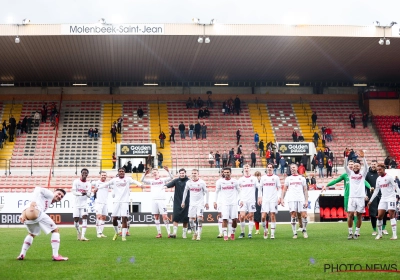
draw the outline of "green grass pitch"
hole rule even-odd
[[[191,241],[192,235],[188,235],[188,239],[182,239],[180,226],[177,239],[168,239],[163,226],[163,239],[155,239],[156,232],[155,226],[143,227],[131,227],[131,235],[125,243],[119,238],[112,242],[113,228],[107,227],[104,233],[109,237],[101,239],[95,237],[95,227],[89,227],[86,235],[90,242],[76,241],[76,233],[74,228],[60,228],[61,238],[60,254],[69,257],[69,261],[63,262],[51,261],[50,235],[42,234],[35,239],[23,262],[15,259],[19,254],[23,240],[27,233],[25,228],[0,228],[0,279],[172,279],[381,279],[400,279],[400,273],[368,272],[336,272],[324,271],[325,265],[360,264],[363,269],[369,264],[393,264],[400,272],[400,240],[390,241],[390,234],[379,240],[374,240],[369,222],[365,222],[361,230],[361,237],[357,240],[347,240],[347,227],[345,223],[322,223],[308,224],[309,239],[304,239],[300,233],[298,240],[293,240],[290,224],[277,224],[276,240],[264,240],[262,235],[253,235],[253,239],[238,239],[239,231],[234,241],[225,241],[216,238],[218,229],[216,225],[204,227],[201,241]],[[391,235],[390,225],[388,229]]]

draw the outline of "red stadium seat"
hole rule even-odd
[[[331,219],[331,212],[329,207],[326,207],[324,210],[323,218],[326,219]]]
[[[346,217],[344,215],[344,211],[343,207],[339,207],[337,210],[337,218],[341,219]]]
[[[336,219],[337,217],[337,211],[336,207],[332,207],[331,210],[331,215],[332,219]]]
[[[320,210],[320,218],[323,219],[324,208],[321,207]]]

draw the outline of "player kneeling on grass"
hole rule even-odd
[[[252,232],[254,224],[254,212],[256,212],[255,199],[255,194],[258,187],[258,181],[256,177],[251,175],[250,170],[251,172],[250,165],[246,164],[244,167],[244,175],[238,181],[239,185],[241,188],[241,196],[239,204],[240,215],[239,220],[240,218],[241,233],[239,238],[243,238],[245,235],[245,222],[246,212],[248,212],[248,219],[249,221],[248,226],[249,230],[248,234],[248,238],[252,238]]]
[[[291,176],[288,176],[285,180],[281,198],[281,205],[284,206],[284,199],[287,192],[289,211],[291,215],[291,222],[293,234],[293,238],[296,239],[297,238],[296,225],[297,213],[301,212],[302,219],[303,225],[303,237],[308,239],[308,235],[306,230],[307,224],[308,193],[305,178],[298,174],[298,168],[296,164],[291,164],[290,166]]]
[[[45,212],[49,207],[49,206],[55,202],[59,202],[62,200],[66,193],[63,189],[56,189],[54,193],[44,188],[36,187],[32,195],[32,199],[28,205],[23,211],[20,217],[20,222],[24,223],[29,233],[25,238],[20,254],[17,258],[17,260],[24,260],[27,251],[31,245],[35,236],[39,235],[42,229],[47,234],[51,233],[52,259],[55,261],[65,261],[69,259],[67,257],[63,257],[58,253],[60,245],[60,236],[58,228],[54,222]]]
[[[192,237],[192,240],[201,240],[201,236],[202,228],[203,216],[204,208],[205,206],[208,211],[209,207],[208,202],[209,198],[209,194],[207,189],[206,184],[203,180],[198,178],[198,170],[193,168],[191,180],[187,182],[184,190],[182,202],[181,207],[184,208],[185,206],[185,201],[188,191],[190,191],[189,208],[188,216],[190,220],[190,225],[193,231],[195,231]],[[196,217],[197,215],[198,227],[196,232],[195,230],[195,223]],[[206,196],[206,202],[204,205],[204,196]]]
[[[278,206],[281,202],[280,194],[280,190],[281,186],[279,177],[273,174],[274,165],[270,162],[267,166],[267,174],[261,177],[259,186],[258,199],[258,204],[262,206],[261,212],[262,216],[261,220],[264,231],[264,239],[268,239],[268,228],[266,225],[266,219],[268,212],[271,218],[271,239],[275,239],[276,215],[278,212]]]
[[[396,190],[398,195],[400,194],[400,190],[397,184],[391,175],[385,173],[385,165],[380,163],[377,167],[377,171],[379,176],[376,181],[376,188],[368,204],[369,206],[381,190],[382,196],[378,206],[378,219],[377,223],[378,227],[378,235],[374,238],[378,240],[382,238],[382,230],[383,218],[387,210],[389,213],[393,235],[391,240],[397,240],[397,227],[395,215],[396,207]]]

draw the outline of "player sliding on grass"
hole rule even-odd
[[[348,212],[349,188],[350,190],[349,177],[347,173],[344,173],[337,178],[337,179],[330,181],[327,185],[327,187],[333,186],[334,185],[342,181],[344,181],[344,208],[345,212]],[[353,170],[354,162],[351,160],[349,160],[347,165],[350,170]],[[371,186],[370,185],[366,180],[365,183],[365,187],[369,189],[370,189]],[[354,216],[354,223],[357,224],[357,216]],[[326,187],[324,185],[322,188],[322,191],[326,191]]]
[[[155,225],[156,223],[157,234],[156,238],[162,238],[160,223],[160,214],[162,215],[165,227],[167,231],[168,237],[170,237],[170,228],[169,221],[167,215],[167,210],[165,202],[165,185],[174,178],[166,165],[164,168],[169,174],[169,178],[160,178],[159,171],[157,168],[152,168],[151,173],[154,179],[145,179],[145,176],[150,173],[150,169],[148,169],[141,179],[142,182],[151,186],[151,191],[153,199],[152,202],[152,214],[154,215]]]
[[[296,239],[297,238],[296,225],[297,213],[301,212],[302,221],[303,225],[303,237],[308,239],[308,235],[306,230],[307,224],[308,193],[305,178],[298,174],[298,168],[296,164],[290,164],[290,170],[292,175],[287,177],[285,180],[281,198],[281,205],[284,206],[284,199],[287,191],[288,197],[289,211],[291,215],[291,222],[293,234],[293,238]]]
[[[206,184],[203,180],[198,178],[198,170],[193,168],[191,180],[187,182],[184,190],[182,202],[181,207],[185,209],[185,201],[188,191],[190,191],[189,208],[188,216],[190,220],[190,225],[194,233],[191,240],[201,240],[203,218],[204,206],[208,211],[209,207],[208,203],[209,199],[209,195]],[[196,217],[197,215],[198,227],[196,232],[195,230],[195,223]],[[204,205],[204,196],[206,196],[206,202]]]
[[[274,167],[272,163],[267,164],[267,174],[261,177],[258,195],[258,204],[262,206],[261,211],[262,215],[261,220],[264,231],[264,239],[268,239],[268,228],[266,225],[266,219],[268,213],[271,218],[271,239],[275,238],[276,219],[276,215],[278,212],[278,206],[281,202],[281,196],[280,192],[281,186],[280,180],[278,176],[273,174]]]
[[[362,215],[365,211],[365,202],[368,198],[365,192],[365,178],[367,174],[368,170],[368,165],[366,160],[364,157],[364,152],[359,150],[358,156],[363,158],[364,167],[361,172],[361,165],[359,162],[355,162],[353,166],[353,170],[350,170],[347,165],[347,158],[345,158],[345,170],[349,178],[349,191],[348,214],[348,239],[358,239],[362,221]],[[356,213],[357,217],[356,230],[353,236],[353,218]]]
[[[241,233],[239,238],[243,238],[245,235],[245,219],[247,211],[248,213],[248,221],[249,219],[248,227],[249,229],[248,234],[248,238],[252,238],[252,232],[254,224],[254,212],[256,212],[255,199],[255,193],[258,186],[258,179],[254,176],[252,176],[250,172],[251,172],[250,165],[246,164],[243,169],[244,175],[238,181],[239,185],[241,188],[241,194],[239,206],[240,214],[240,218]]]
[[[29,233],[25,238],[20,254],[17,258],[17,260],[24,260],[27,252],[31,245],[35,236],[39,235],[41,230],[48,234],[52,232],[51,238],[52,254],[52,259],[55,261],[66,261],[69,259],[58,254],[60,243],[60,236],[58,228],[52,219],[45,213],[51,204],[62,200],[66,193],[63,189],[56,189],[54,193],[44,188],[36,187],[32,195],[31,201],[23,211],[20,217],[20,222],[24,223]]]
[[[397,227],[395,214],[396,212],[396,190],[398,195],[400,195],[400,190],[397,184],[391,176],[385,172],[385,164],[378,164],[377,171],[379,176],[376,181],[376,188],[368,204],[369,206],[381,190],[382,196],[378,206],[378,219],[377,223],[378,227],[378,234],[375,239],[379,240],[382,236],[382,230],[383,218],[387,210],[389,213],[393,234],[390,240],[397,240]]]
[[[238,210],[237,203],[237,199],[240,194],[240,188],[238,183],[236,179],[231,178],[231,168],[227,167],[223,168],[224,177],[216,181],[216,192],[215,196],[214,209],[219,209],[217,204],[219,193],[221,193],[220,199],[219,203],[222,204],[220,208],[223,221],[222,229],[225,241],[229,240],[228,239],[228,233],[227,231],[228,219],[232,219],[232,230],[230,234],[231,241],[235,239],[235,232],[237,225]]]
[[[90,241],[85,236],[87,228],[87,217],[88,213],[87,206],[87,200],[91,195],[91,183],[86,180],[89,173],[88,169],[84,168],[81,171],[81,178],[73,180],[72,193],[75,197],[75,200],[73,214],[74,224],[77,231],[77,240],[84,241]],[[80,231],[79,225],[79,221],[80,217],[82,221],[82,226]]]

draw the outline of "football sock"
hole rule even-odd
[[[378,234],[381,235],[382,235],[382,228],[383,220],[379,220],[378,218],[377,222],[378,230]]]
[[[186,235],[187,233],[188,228],[187,230],[187,228],[183,228],[183,234]]]
[[[53,232],[51,236],[51,244],[52,248],[53,256],[57,256],[59,255],[58,253],[60,245],[60,234],[57,232]]]
[[[173,234],[176,235],[177,233],[178,227],[177,226],[173,226]]]
[[[202,232],[202,221],[200,218],[198,221],[198,225],[197,234],[200,236]]]
[[[274,235],[275,232],[276,222],[271,222],[271,235]]]
[[[307,230],[306,229],[308,222],[307,218],[302,218],[303,230]]]
[[[20,255],[24,255],[25,256],[27,251],[30,247],[33,241],[33,237],[31,235],[27,235],[24,240],[24,241],[21,251]]]
[[[87,219],[82,219],[82,238],[86,236],[85,235],[87,227]]]
[[[227,228],[222,228],[222,231],[224,236],[228,236]]]
[[[78,222],[74,222],[74,225],[77,231],[77,233],[80,233],[79,222],[78,220]]]
[[[232,231],[232,221],[230,218],[228,221],[228,232],[231,233]]]
[[[118,226],[113,226],[114,228],[115,233],[118,234]]]
[[[159,218],[158,220],[155,220],[155,223],[158,234],[161,234],[160,222]]]
[[[349,234],[353,234],[353,229],[351,226],[349,229],[348,227],[348,232]]]
[[[293,234],[296,234],[296,218],[291,218],[291,223]]]
[[[267,229],[266,224],[265,222],[261,222],[262,227],[264,232],[268,231],[268,227]]]
[[[248,225],[249,229],[249,234],[252,234],[253,227],[254,225],[254,221],[249,221]]]
[[[165,221],[164,219],[164,224],[167,231],[167,234],[170,235],[170,228],[169,221],[167,218]]]
[[[266,219],[266,227],[268,230],[269,221],[270,220]],[[268,217],[267,216],[267,218],[268,218]]]
[[[397,235],[397,226],[396,219],[394,218],[392,219],[390,219],[392,229],[393,237],[396,237]]]
[[[192,220],[191,218],[190,222],[190,226],[192,230],[193,233],[196,233],[196,229],[195,220]]]
[[[122,228],[122,237],[125,238],[126,237],[127,229],[128,228]]]
[[[103,233],[105,225],[105,221],[103,220],[99,221],[101,222],[100,229],[101,233]]]
[[[356,227],[356,229],[355,234],[358,235],[359,235],[360,228]]]
[[[96,228],[97,234],[100,234],[102,232],[101,229],[101,220],[100,219],[96,219]]]
[[[241,228],[241,233],[244,233],[245,231],[245,222],[241,222],[240,224]]]
[[[260,223],[256,221],[255,222],[255,226],[256,230],[259,230],[259,225]]]
[[[222,222],[223,222],[222,218],[219,218],[218,221],[219,234],[222,234]]]
[[[231,230],[231,234],[235,234],[236,228],[233,228],[232,226]]]
[[[353,221],[354,219],[353,226],[354,227],[356,227],[358,219],[359,218],[355,215],[354,214],[354,218]]]

